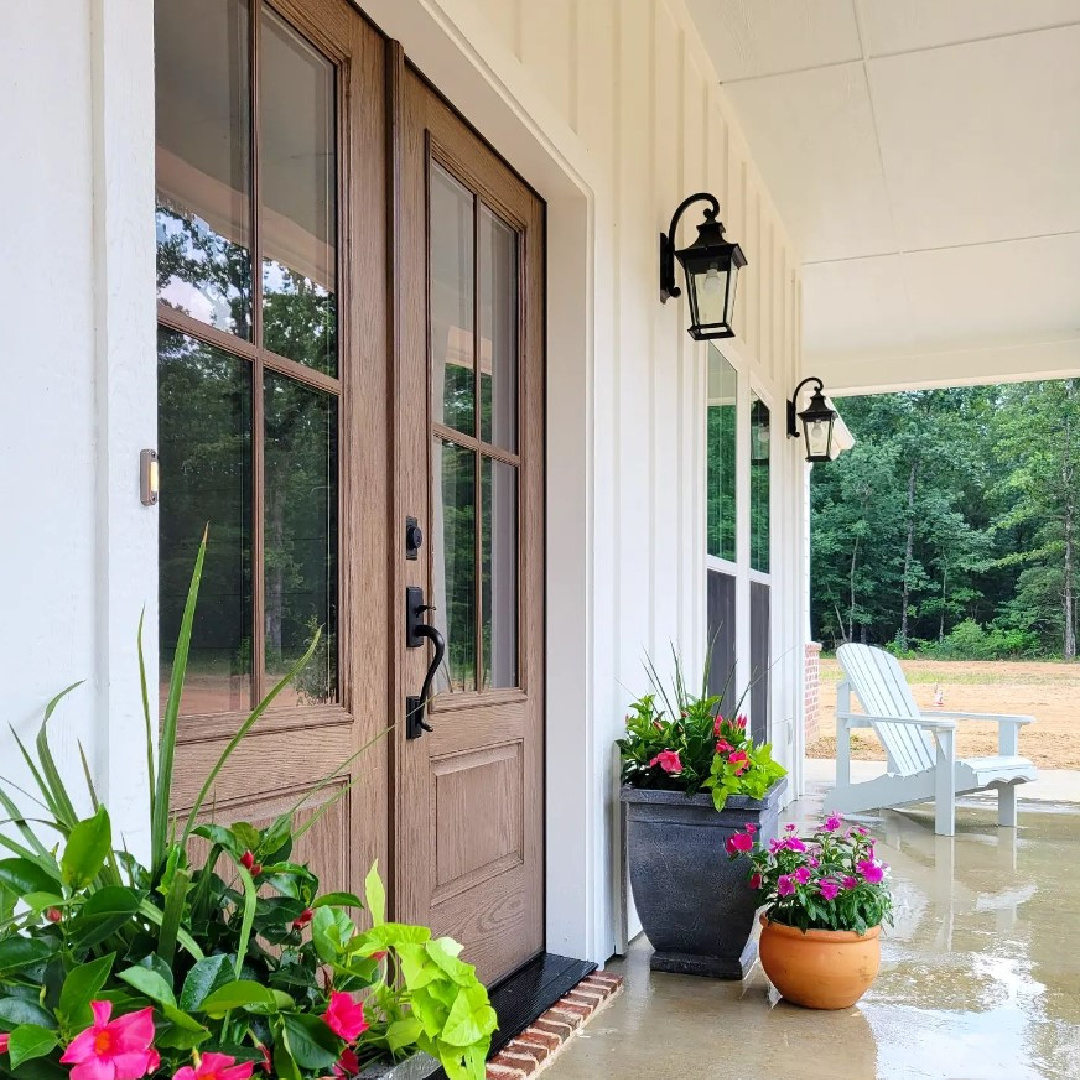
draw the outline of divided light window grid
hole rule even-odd
[[[159,438],[162,483],[160,530],[161,694],[166,697],[174,647],[192,567],[204,525],[209,525],[209,543],[181,712],[202,715],[246,711],[288,670],[320,627],[324,631],[317,655],[276,704],[296,706],[338,700],[337,660],[340,378],[338,348],[338,73],[334,65],[261,0],[157,0],[155,7],[157,144],[157,247]]]

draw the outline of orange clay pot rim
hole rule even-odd
[[[765,914],[761,914],[759,918],[763,929],[767,928],[771,931],[787,937],[795,937],[801,940],[813,940],[835,942],[860,942],[876,939],[881,934],[881,924],[870,927],[861,935],[854,931],[844,931],[824,929],[810,929],[806,931],[780,923],[771,922]]]

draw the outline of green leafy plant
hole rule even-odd
[[[786,825],[784,836],[770,840],[767,848],[760,845],[752,825],[728,838],[726,845],[730,859],[750,857],[749,886],[757,892],[769,921],[805,930],[818,929],[853,931],[863,935],[867,929],[891,921],[892,904],[887,872],[889,867],[876,858],[874,840],[863,826],[844,827],[842,816],[833,813],[806,840],[796,836],[796,825]]]
[[[737,714],[745,693],[736,706],[734,719],[718,714],[723,695],[708,695],[708,665],[703,673],[700,694],[688,692],[681,662],[675,653],[673,686],[666,688],[651,661],[645,663],[654,690],[631,703],[626,720],[626,734],[617,741],[622,761],[622,781],[632,787],[684,791],[689,797],[710,790],[716,810],[721,810],[733,794],[761,800],[772,785],[787,773],[773,758],[770,744],[755,745],[747,729],[746,717]]]
[[[319,645],[318,632],[307,652],[245,720],[210,772],[184,820],[170,818],[169,806],[180,700],[206,546],[204,535],[188,594],[159,735],[155,741],[139,635],[150,805],[150,859],[146,867],[115,841],[107,808],[99,802],[82,755],[93,814],[80,820],[49,746],[48,723],[70,687],[48,704],[33,752],[14,736],[38,794],[0,780],[0,803],[7,819],[0,843],[10,857],[0,859],[0,1075],[23,1080],[55,1080],[70,1073],[72,1080],[93,1080],[104,1069],[117,1080],[154,1076],[199,1080],[214,1073],[222,1080],[246,1080],[257,1065],[283,1080],[355,1075],[366,1063],[426,1051],[439,1059],[451,1080],[480,1080],[497,1018],[473,967],[459,959],[460,945],[425,928],[385,921],[384,889],[374,866],[365,881],[365,900],[346,892],[321,893],[314,873],[292,857],[296,843],[335,802],[330,798],[298,825],[297,816],[307,800],[346,779],[362,747],[305,797],[262,829],[242,821],[226,825],[203,821],[203,809],[221,768],[277,695],[297,674]],[[366,907],[369,926],[362,930],[351,915]],[[36,818],[22,812],[20,798],[40,807]],[[206,857],[193,861],[191,838],[197,838]],[[120,1044],[128,1049],[120,1062],[107,1056]]]

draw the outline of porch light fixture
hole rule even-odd
[[[661,301],[680,296],[682,291],[676,283],[675,258],[684,268],[691,320],[688,332],[696,341],[735,337],[732,327],[739,269],[747,265],[747,260],[739,245],[724,241],[724,225],[717,220],[719,213],[719,201],[710,193],[703,192],[689,196],[675,210],[668,233],[660,235],[660,291]],[[675,240],[678,223],[685,210],[696,202],[708,202],[696,240],[688,247],[675,251]]]
[[[807,453],[806,461],[812,463],[823,463],[831,460],[833,428],[838,413],[830,408],[823,394],[823,383],[818,377],[808,377],[797,386],[791,400],[787,404],[788,436],[795,439],[799,436],[797,420],[802,421]],[[801,412],[797,412],[797,404],[800,392],[809,383],[817,384],[807,408]]]
[[[751,462],[755,465],[767,464],[770,457],[770,438],[769,409],[761,399],[754,399],[751,411]]]

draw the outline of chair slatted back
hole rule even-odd
[[[899,664],[894,656],[877,647],[855,644],[844,644],[837,649],[837,660],[866,713],[882,717],[916,718],[921,715]],[[873,722],[872,726],[885,746],[895,766],[903,776],[918,773],[935,766],[935,753],[927,733],[911,725]]]

